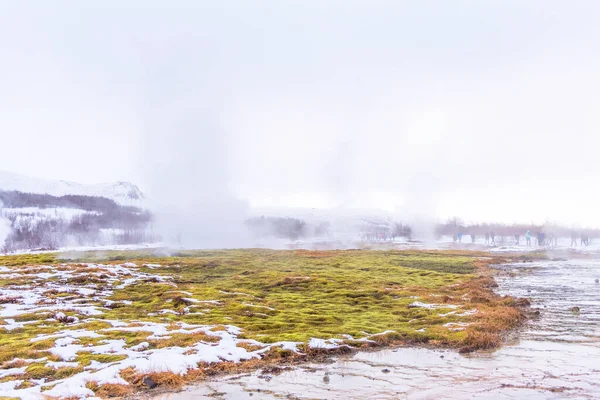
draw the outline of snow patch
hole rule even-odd
[[[416,308],[437,309],[445,309],[443,308],[455,309],[459,307],[460,306],[455,305],[445,304],[430,304],[419,302],[414,302],[409,305],[409,308]]]

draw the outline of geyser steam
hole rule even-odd
[[[150,128],[150,132],[146,137],[143,159],[145,181],[150,200],[150,208],[154,211],[156,220],[155,229],[167,245],[179,245],[189,248],[219,248],[244,247],[247,242],[247,230],[244,224],[248,214],[248,204],[232,195],[228,185],[227,155],[225,148],[226,134],[215,120],[215,116],[209,112],[192,108],[183,108],[170,113],[161,111],[159,121]]]

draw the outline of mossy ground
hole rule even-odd
[[[215,251],[188,251],[165,256],[150,252],[116,252],[71,254],[68,261],[59,254],[49,254],[0,257],[0,264],[22,272],[19,277],[8,278],[0,276],[0,289],[26,284],[28,271],[43,272],[47,270],[88,271],[67,279],[70,285],[111,289],[111,305],[97,301],[104,314],[91,318],[80,317],[79,329],[102,332],[102,338],[81,338],[82,343],[91,345],[105,339],[124,339],[130,347],[148,341],[151,349],[173,346],[187,347],[197,341],[211,341],[204,335],[177,335],[158,341],[147,340],[148,332],[101,331],[111,326],[105,320],[200,324],[205,325],[233,325],[244,330],[241,337],[267,343],[290,341],[306,343],[312,338],[361,338],[387,331],[394,332],[375,337],[375,344],[404,343],[423,343],[461,348],[466,351],[498,346],[503,332],[518,325],[522,317],[514,299],[497,296],[490,290],[493,285],[486,264],[502,261],[484,253],[456,251],[376,251],[362,250],[328,251],[219,250]],[[34,321],[19,328],[7,331],[0,326],[0,363],[3,370],[14,366],[6,364],[15,358],[59,360],[46,350],[55,345],[52,339],[31,343],[32,338],[70,328],[64,324],[47,322],[48,312],[15,316],[16,321]],[[136,263],[138,271],[154,276],[168,278],[165,283],[153,278],[140,280],[122,289],[117,288],[127,278],[89,273],[93,267],[76,264],[89,262],[109,264]],[[80,372],[80,367],[52,368],[33,362],[19,378],[25,382],[45,376],[49,382]],[[84,367],[94,360],[102,362],[119,361],[119,356],[93,355],[82,351],[75,361]],[[50,289],[46,295],[49,301],[68,298],[68,293]],[[415,302],[439,305],[434,309],[410,306]],[[366,343],[348,339],[347,344],[363,347]],[[65,314],[77,316],[76,312],[66,310]],[[268,355],[282,355],[273,350]],[[33,266],[24,272],[23,266]]]

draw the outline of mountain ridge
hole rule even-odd
[[[145,199],[144,195],[137,185],[129,182],[119,181],[110,183],[88,184],[84,184],[76,182],[63,180],[55,180],[40,178],[35,178],[6,171],[0,170],[0,190],[7,191],[18,191],[26,193],[47,194],[54,196],[75,195],[103,197],[111,199],[122,205],[129,205],[142,206]]]

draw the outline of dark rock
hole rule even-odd
[[[325,375],[323,378],[323,382],[325,383],[329,383],[330,381],[330,379],[328,375]]]
[[[147,376],[145,377],[144,377],[142,381],[143,385],[151,389],[152,389],[158,386],[158,385],[151,377]]]
[[[386,368],[381,371],[384,373],[388,373],[392,372],[388,369]]]
[[[531,304],[529,300],[530,299],[524,298],[518,298],[515,303],[518,307],[529,307]]]
[[[576,306],[574,307],[573,307],[569,310],[574,313],[578,313],[580,312],[580,308]]]
[[[284,371],[288,371],[291,370],[291,367],[284,367],[284,368],[276,366],[270,366],[272,367],[267,367],[262,370],[262,374],[265,375],[278,375],[284,372]]]

